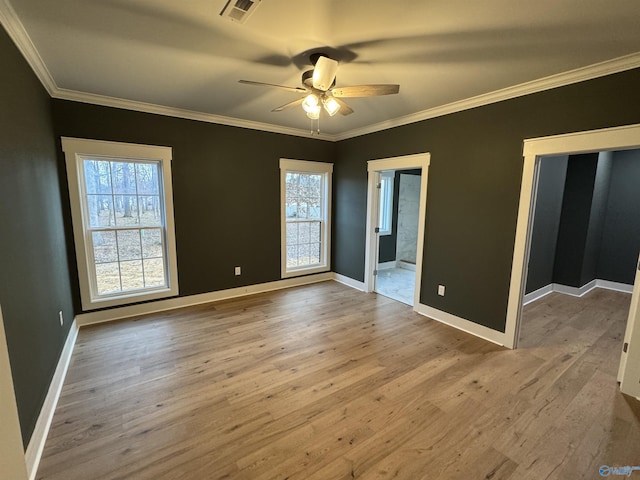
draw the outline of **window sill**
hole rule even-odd
[[[149,292],[126,294],[96,299],[86,302],[83,299],[82,304],[83,311],[88,311],[119,306],[123,306],[154,300],[177,296],[179,292],[177,287],[172,288],[167,288],[159,290],[154,290]]]
[[[281,273],[281,278],[290,278],[300,276],[308,275],[312,274],[330,272],[330,267],[326,265],[322,265],[320,266],[315,266],[313,267],[296,269]]]

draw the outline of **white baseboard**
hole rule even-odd
[[[364,283],[343,275],[334,272],[334,279],[335,281],[355,289],[363,292],[365,291],[365,287]]]
[[[396,262],[397,269],[398,268],[403,269],[416,272],[416,267],[415,263],[411,263],[406,261],[400,260]]]
[[[582,297],[583,296],[595,288],[596,288],[596,280],[593,280],[581,287],[576,287],[559,284],[553,284],[553,291],[559,293],[565,294],[578,297]]]
[[[395,261],[391,261],[379,263],[377,265],[377,269],[380,270],[396,268],[397,264],[398,263],[394,260]]]
[[[504,347],[506,338],[505,333],[494,330],[454,315],[423,304],[419,304],[413,308],[418,313],[450,326]]]
[[[577,297],[582,297],[595,288],[599,288],[631,294],[633,291],[633,285],[599,279],[595,279],[581,287],[576,287],[553,283],[535,291],[525,295],[523,299],[523,306],[531,303],[553,292],[569,295]]]
[[[523,305],[526,305],[540,299],[549,294],[553,292],[553,283],[546,286],[524,295],[523,300]]]
[[[596,287],[620,292],[632,294],[634,286],[632,285],[604,280],[596,280]]]
[[[27,467],[28,475],[30,480],[35,478],[46,440],[60,395],[71,358],[77,337],[79,328],[75,319],[70,329],[62,351],[55,371],[33,432],[25,453],[25,460]]]
[[[277,290],[316,283],[334,280],[334,272],[328,272],[319,274],[285,279],[276,281],[206,293],[150,302],[142,304],[121,307],[105,310],[80,314],[76,317],[79,327],[113,321],[138,316],[208,303]]]

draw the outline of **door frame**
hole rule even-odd
[[[516,229],[513,259],[507,310],[505,337],[505,346],[509,348],[517,348],[522,313],[523,299],[525,292],[530,247],[533,225],[536,189],[540,157],[548,156],[570,155],[584,153],[617,150],[636,149],[640,148],[640,124],[631,125],[552,136],[528,139],[524,140],[523,153],[523,170]]]
[[[413,310],[416,311],[419,304],[424,244],[427,197],[428,176],[431,156],[429,152],[417,154],[367,161],[368,176],[367,205],[366,241],[365,252],[365,269],[364,290],[369,293],[373,291],[375,284],[374,271],[377,264],[378,246],[378,235],[375,230],[378,225],[379,198],[377,186],[377,180],[379,172],[391,170],[421,169],[421,179],[418,227],[418,243],[417,247]]]

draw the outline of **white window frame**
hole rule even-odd
[[[385,171],[380,173],[380,198],[379,233],[380,236],[392,235],[393,209],[393,203],[394,183],[395,171]]]
[[[331,208],[333,163],[328,163],[280,158],[281,224],[281,277],[286,278],[330,271],[331,263],[330,257],[331,247]],[[286,222],[286,173],[305,173],[322,174],[324,178],[324,195],[322,209],[321,242],[321,258],[320,263],[316,265],[297,267],[287,267]]]
[[[85,311],[175,296],[179,293],[178,282],[171,171],[172,148],[165,147],[62,137],[62,147],[65,154],[72,219],[82,306]],[[100,157],[111,160],[115,159],[159,162],[163,193],[161,202],[164,218],[165,253],[167,281],[167,286],[146,289],[138,291],[104,295],[97,294],[92,243],[89,239],[89,216],[83,201],[85,186],[83,160],[85,156]]]

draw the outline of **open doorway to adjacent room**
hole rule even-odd
[[[414,307],[419,304],[426,205],[426,196],[430,155],[427,153],[379,160],[368,161],[369,178],[367,212],[367,236],[365,270],[365,291],[375,292]]]
[[[379,190],[379,221],[378,262],[376,268],[375,291],[380,294],[412,306],[414,302],[416,262],[417,253],[421,178],[422,169],[412,169],[408,170],[393,170],[383,171],[380,175]]]

